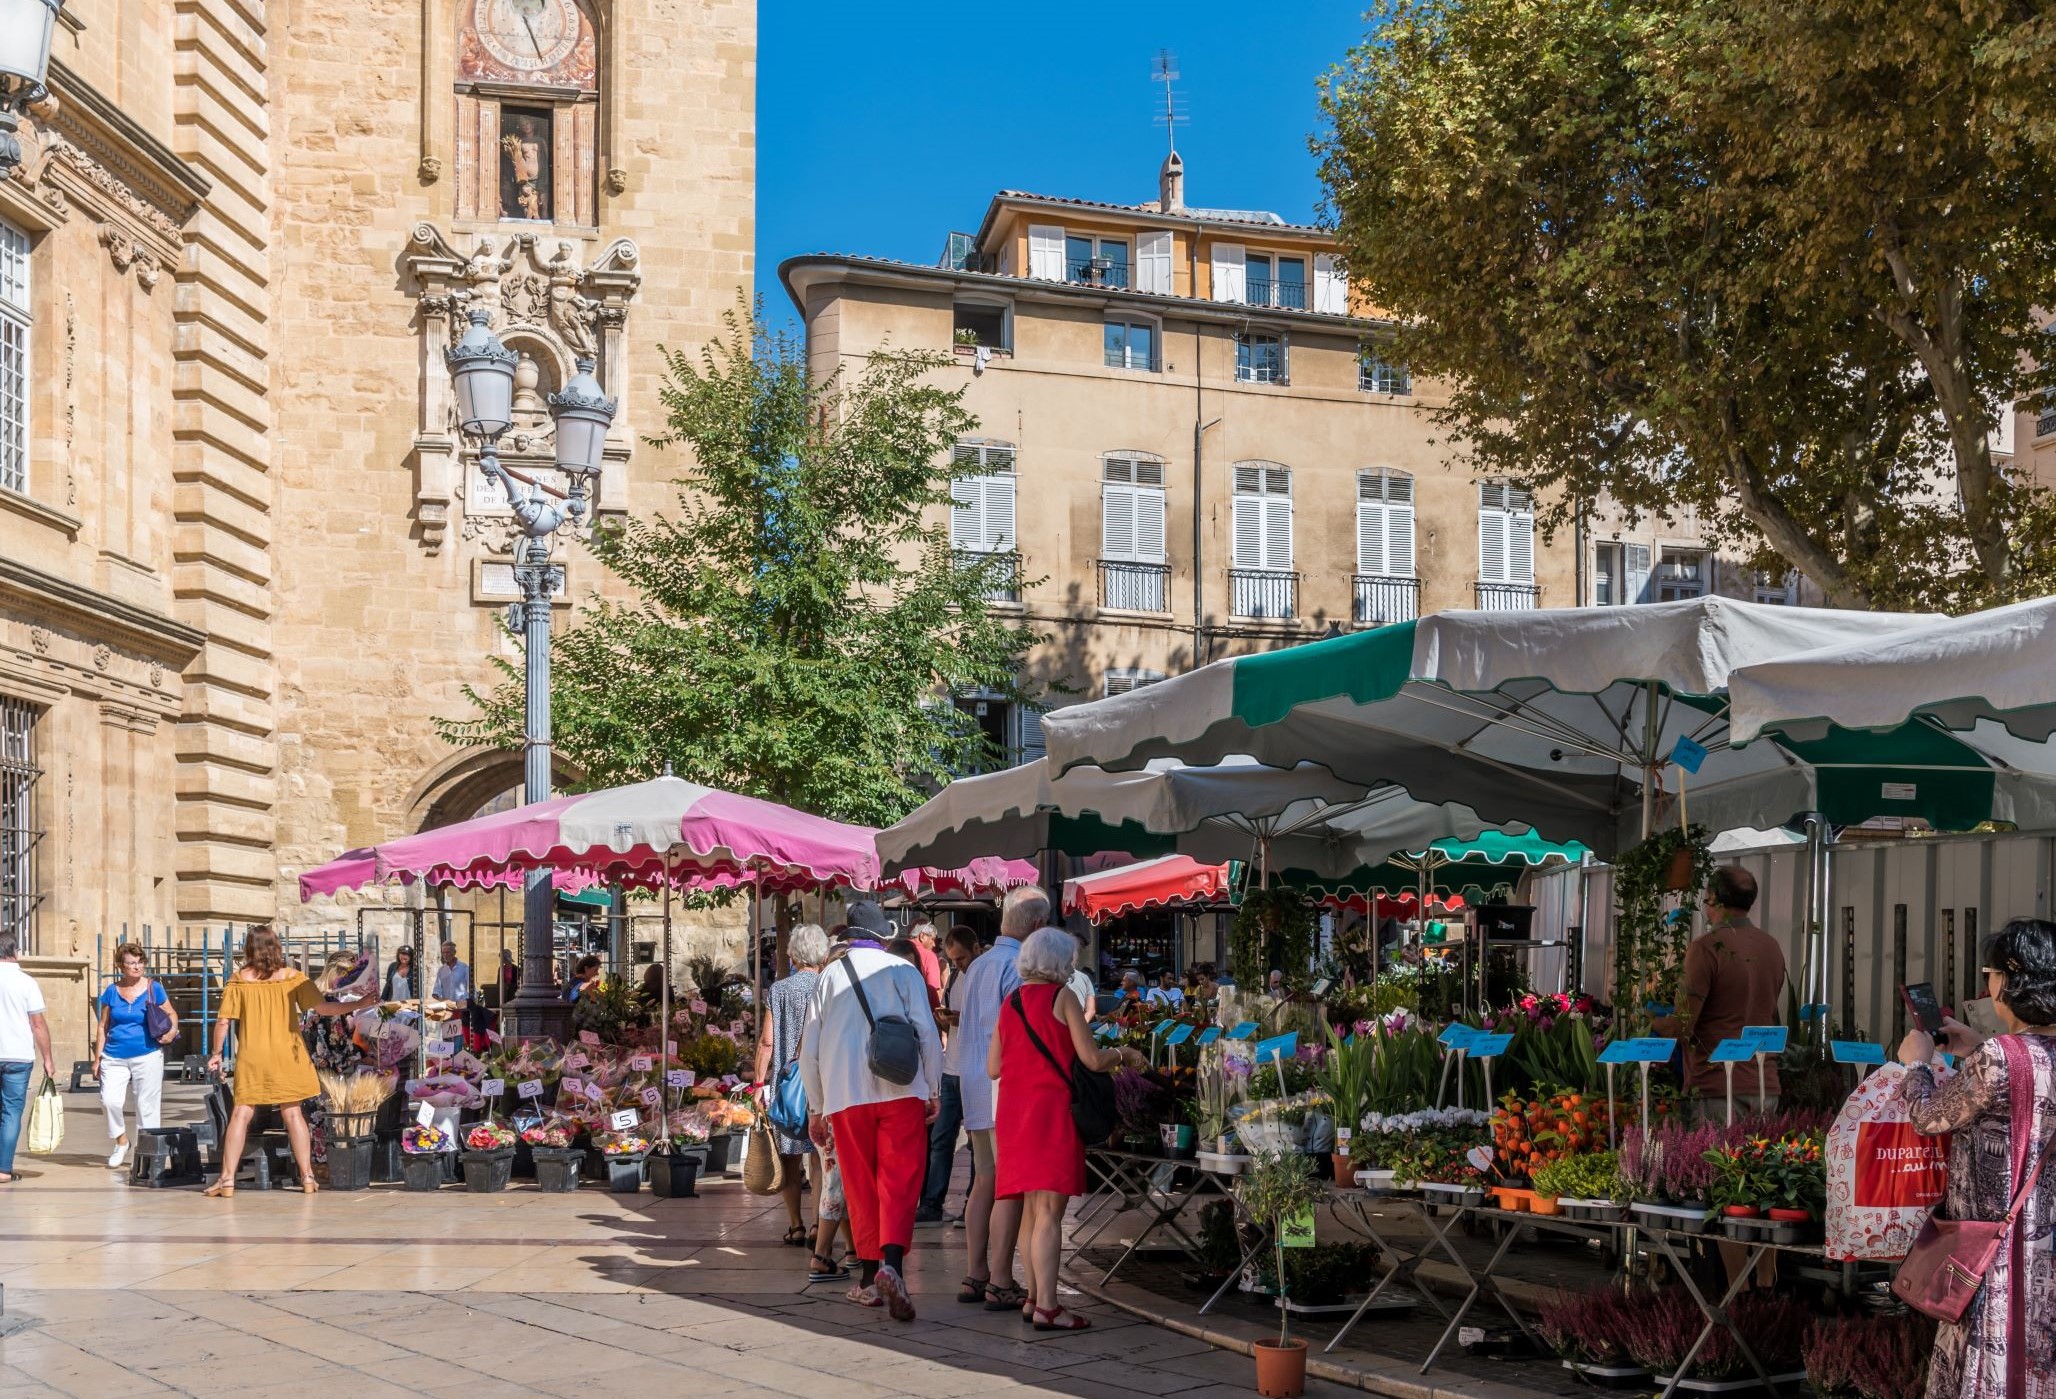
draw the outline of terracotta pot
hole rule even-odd
[[[1282,1344],[1266,1340],[1255,1341],[1253,1347],[1256,1363],[1256,1391],[1268,1399],[1298,1399],[1304,1393],[1307,1355],[1307,1341],[1294,1338]]]
[[[1811,1221],[1812,1215],[1809,1210],[1775,1207],[1767,1211],[1769,1218],[1775,1221],[1787,1223],[1805,1223]]]
[[[1666,891],[1677,892],[1688,890],[1693,883],[1693,850],[1689,847],[1680,847],[1674,850],[1666,869],[1665,880]]]
[[[1351,1167],[1351,1157],[1346,1153],[1331,1153],[1331,1163],[1334,1181],[1337,1185],[1345,1188],[1354,1183],[1353,1173]]]
[[[1532,1212],[1538,1215],[1557,1215],[1561,1213],[1561,1208],[1557,1197],[1548,1197],[1536,1191],[1529,1199],[1528,1206]]]
[[[1722,1208],[1722,1212],[1724,1216],[1732,1218],[1755,1218],[1760,1216],[1761,1212],[1757,1206],[1746,1204],[1732,1204]]]

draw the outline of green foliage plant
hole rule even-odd
[[[1696,823],[1685,830],[1665,827],[1621,854],[1613,868],[1615,911],[1613,1002],[1621,1031],[1646,1028],[1651,1018],[1644,1008],[1647,1003],[1676,1004],[1685,949],[1691,937],[1691,916],[1702,899],[1712,873],[1709,833]],[[1681,891],[1668,888],[1672,859],[1679,850],[1689,851],[1691,864],[1688,887]]]
[[[1256,1155],[1234,1186],[1237,1201],[1251,1220],[1270,1231],[1277,1260],[1277,1276],[1288,1279],[1283,1240],[1283,1223],[1320,1203],[1326,1190],[1314,1174],[1312,1160],[1296,1152],[1267,1151]],[[1281,1305],[1278,1344],[1281,1348],[1289,1343],[1290,1311]],[[1281,1301],[1287,1297],[1286,1289],[1280,1288]]]
[[[1266,984],[1270,970],[1282,970],[1289,984],[1303,984],[1316,942],[1317,923],[1311,902],[1303,891],[1277,887],[1245,889],[1239,902],[1230,934],[1230,967],[1238,987],[1252,992]]]

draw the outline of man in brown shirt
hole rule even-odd
[[[1748,919],[1758,894],[1755,879],[1746,869],[1729,864],[1713,871],[1705,906],[1709,929],[1687,947],[1675,1014],[1656,1021],[1655,1034],[1683,1039],[1686,1088],[1704,1099],[1725,1101],[1726,1073],[1722,1066],[1708,1063],[1708,1055],[1722,1040],[1737,1037],[1744,1026],[1776,1024],[1786,978],[1786,961],[1781,944]],[[1753,1065],[1737,1073],[1736,1110],[1767,1109],[1781,1088],[1774,1056],[1765,1065],[1762,1101],[1758,1099],[1758,1079]]]

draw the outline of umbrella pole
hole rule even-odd
[[[1653,834],[1654,808],[1654,793],[1658,760],[1655,751],[1659,735],[1656,683],[1650,681],[1645,690],[1644,748],[1643,753],[1644,763],[1641,814],[1641,839],[1646,840]]]
[[[671,1044],[670,1013],[671,993],[670,976],[672,965],[672,890],[673,876],[670,857],[667,853],[664,870],[663,915],[661,940],[663,969],[660,985],[660,1016],[657,1045],[663,1089],[663,1116],[657,1136],[668,1136],[668,1116],[672,1106],[670,1080],[671,1059],[670,1048]]]
[[[761,901],[762,887],[761,872],[753,872],[749,932],[753,990],[751,1014],[761,1022],[763,999],[761,941]],[[825,890],[823,896],[825,906]]]

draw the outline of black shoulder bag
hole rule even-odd
[[[882,1081],[899,1086],[910,1085],[922,1068],[920,1039],[916,1026],[904,1015],[893,1013],[882,1017],[874,1016],[862,983],[849,956],[845,956],[842,963],[869,1026],[867,1064],[871,1073]]]
[[[1087,1067],[1075,1054],[1068,1076],[1071,1115],[1082,1142],[1086,1146],[1098,1145],[1112,1135],[1119,1122],[1112,1074]],[[1009,999],[1032,1043],[1061,1078],[1065,1074],[1062,1066],[1037,1033],[1025,1013],[1021,992],[1017,988]]]

